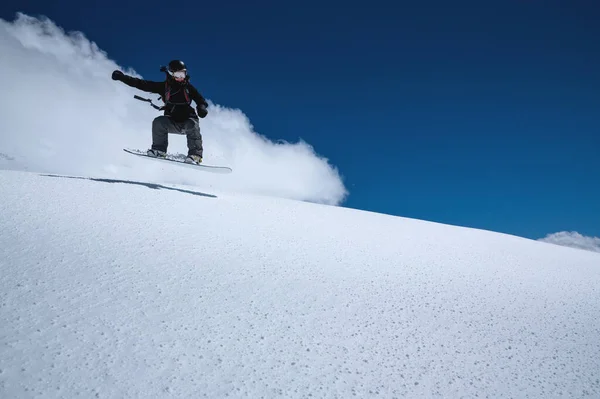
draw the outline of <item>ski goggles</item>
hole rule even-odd
[[[179,70],[181,71],[176,71],[174,72],[168,71],[169,74],[176,79],[181,80],[181,79],[185,79],[186,75],[186,70]]]

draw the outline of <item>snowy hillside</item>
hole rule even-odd
[[[323,205],[216,190],[200,185],[194,187],[152,183],[152,179],[125,181],[2,170],[0,178],[0,398],[131,397],[219,398],[224,397],[447,397],[600,397],[600,254],[499,234]]]
[[[115,68],[139,77],[135,71],[121,67],[81,32],[67,33],[48,19],[20,15],[12,23],[0,19],[0,85],[8,95],[0,97],[0,398],[198,398],[249,397],[338,398],[361,397],[404,398],[511,397],[600,397],[600,254],[507,235],[336,207],[349,195],[343,176],[331,162],[299,137],[295,143],[272,141],[259,134],[242,111],[212,103],[201,126],[205,163],[231,166],[235,172],[224,177],[126,155],[122,147],[145,149],[150,145],[152,120],[159,113],[132,97],[140,92],[109,79]],[[186,152],[185,136],[170,136],[169,152]],[[162,79],[157,72],[145,79]]]

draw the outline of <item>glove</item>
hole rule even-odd
[[[115,80],[123,80],[121,79],[125,76],[122,71],[116,70],[112,73],[112,79]]]
[[[202,118],[206,117],[208,112],[205,105],[198,105],[196,109],[199,117]]]

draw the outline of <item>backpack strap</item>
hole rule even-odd
[[[163,102],[167,103],[170,99],[171,95],[171,88],[166,79],[165,84],[165,101]],[[186,101],[188,104],[192,104],[191,103],[189,92],[189,88],[186,85],[183,90]]]

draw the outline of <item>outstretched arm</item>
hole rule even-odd
[[[145,80],[140,79],[129,76],[124,74],[120,71],[117,70],[112,73],[112,79],[120,81],[124,83],[129,86],[136,88],[143,91],[148,92],[159,94],[163,94],[164,88],[164,83]]]
[[[199,117],[203,118],[207,115],[208,111],[207,110],[208,104],[206,100],[205,99],[194,86],[190,84],[189,86],[190,96],[192,100],[194,100],[197,106],[196,109]]]

